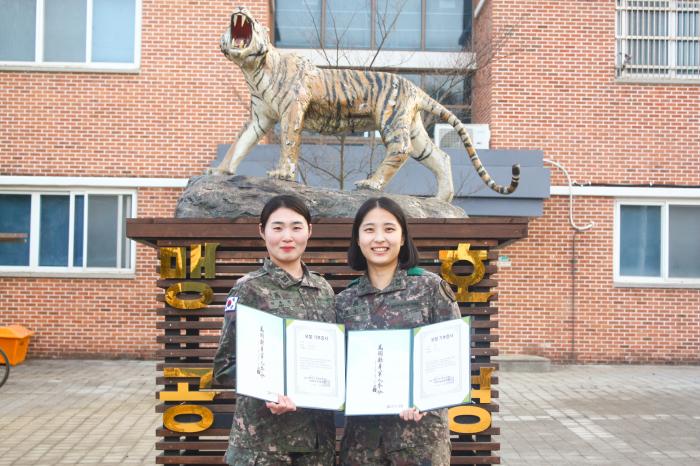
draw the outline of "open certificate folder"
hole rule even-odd
[[[282,318],[238,303],[236,314],[236,391],[241,394],[269,401],[278,401],[278,394],[287,395],[300,407],[334,410],[342,410],[345,402],[345,356],[344,325]]]
[[[346,415],[364,415],[395,414],[415,406],[421,411],[462,404],[470,401],[471,382],[470,371],[470,317],[457,319],[405,330],[382,330],[348,331],[347,344],[347,372]]]

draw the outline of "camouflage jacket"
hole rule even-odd
[[[334,416],[332,412],[299,408],[298,411],[277,416],[272,414],[266,406],[264,401],[240,395],[237,400],[228,446],[243,449],[283,452],[309,452],[335,441]],[[334,303],[334,295],[332,288],[320,275],[310,271],[303,265],[304,274],[301,279],[295,279],[267,258],[262,268],[240,278],[229,293],[229,298],[238,298],[237,302],[278,316],[320,321],[335,322]],[[214,379],[216,383],[234,385],[236,361],[235,347],[235,305],[232,309],[226,309],[220,342],[214,361]]]
[[[389,285],[381,291],[373,287],[367,275],[361,276],[336,297],[336,311],[338,322],[346,324],[346,330],[409,328],[461,317],[453,292],[447,283],[435,274],[415,267],[408,270],[398,269]],[[347,417],[344,444],[356,449],[358,444],[365,448],[377,448],[382,444],[386,452],[410,448],[428,447],[433,443],[445,440],[448,436],[447,409],[429,411],[422,420],[416,423],[403,421],[397,416],[357,416]]]

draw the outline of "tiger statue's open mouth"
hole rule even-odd
[[[232,15],[230,27],[231,35],[231,48],[247,48],[250,44],[252,37],[252,21],[248,16],[242,13],[236,13]]]

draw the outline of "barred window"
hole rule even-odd
[[[700,0],[617,0],[617,28],[616,32],[617,52],[617,77],[632,78],[668,78],[700,81]]]

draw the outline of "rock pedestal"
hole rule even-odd
[[[264,204],[272,197],[282,194],[296,195],[304,200],[314,218],[323,217],[333,218],[354,217],[357,210],[364,201],[371,197],[386,196],[400,204],[408,218],[467,218],[466,213],[460,208],[433,198],[420,198],[412,196],[393,194],[370,190],[344,191],[306,186],[293,182],[254,177],[217,175],[204,175],[191,178],[185,190],[178,201],[175,214],[175,218],[209,218],[213,217],[234,218],[245,216],[259,216]]]

